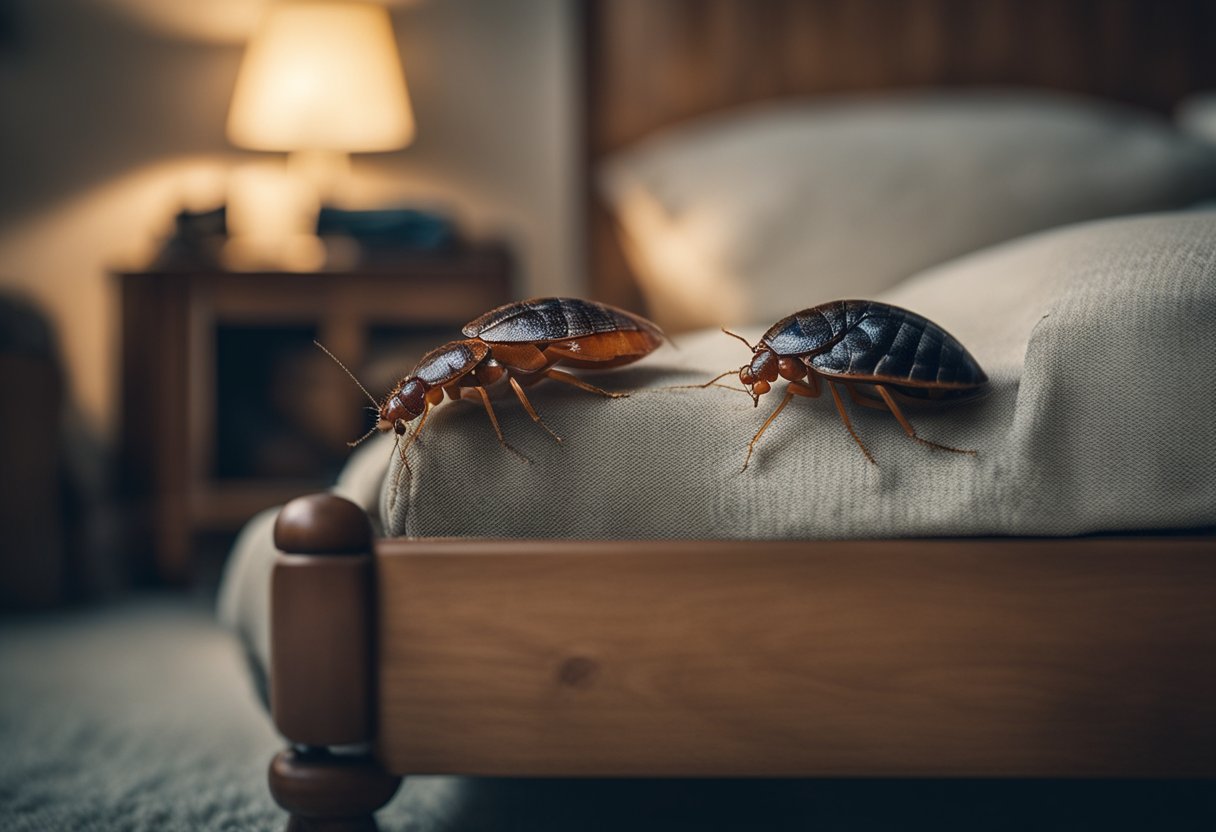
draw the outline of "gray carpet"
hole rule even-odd
[[[240,656],[227,635],[215,626],[206,608],[156,599],[103,610],[6,621],[0,635],[0,805],[6,830],[277,829],[279,816],[264,787],[265,764],[279,743],[246,682]]]
[[[285,818],[269,797],[264,778],[268,761],[281,744],[254,693],[239,651],[231,637],[216,625],[209,607],[179,599],[144,599],[110,608],[6,620],[0,624],[0,829],[21,832],[116,830],[279,830]],[[405,805],[393,811],[391,829],[434,828],[412,822],[425,813]],[[414,804],[425,804],[428,791],[441,784],[421,778],[410,786]]]
[[[209,609],[177,599],[145,599],[109,608],[0,621],[0,829],[10,832],[91,832],[95,830],[279,830],[285,820],[266,792],[264,768],[280,744],[254,693],[235,642],[214,624]],[[508,830],[690,830],[1061,829],[1212,829],[1216,819],[1209,783],[745,781],[523,781],[412,777],[380,817],[384,832]]]

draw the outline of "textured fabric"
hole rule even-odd
[[[768,324],[796,309],[843,297],[871,297],[916,271],[1017,236],[1081,220],[1184,206],[1216,191],[1216,146],[1184,134],[1152,114],[1093,100],[1043,93],[999,91],[955,92],[935,91],[764,105],[710,117],[673,128],[623,150],[604,167],[600,183],[624,231],[623,243],[657,322],[675,331],[725,323]]]
[[[756,410],[742,393],[722,389],[660,390],[660,386],[704,380],[751,358],[740,342],[713,331],[679,339],[679,349],[663,348],[636,366],[594,376],[606,388],[636,390],[629,399],[607,400],[547,381],[528,392],[543,418],[567,441],[560,446],[532,423],[515,399],[498,395],[496,409],[508,439],[530,462],[499,448],[483,409],[470,402],[444,404],[431,416],[422,440],[410,452],[410,472],[395,464],[386,480],[380,509],[389,535],[572,538],[842,538],[935,535],[1068,535],[1096,531],[1193,527],[1216,523],[1216,424],[1212,383],[1216,376],[1216,211],[1102,221],[1048,232],[954,262],[915,278],[880,298],[921,313],[947,329],[968,348],[991,378],[992,393],[981,401],[942,410],[905,410],[923,438],[979,452],[973,457],[936,451],[910,441],[888,413],[849,407],[856,429],[878,462],[869,465],[842,425],[828,396],[794,400],[763,436],[748,471],[740,473],[748,441],[778,401],[785,382],[778,382]],[[754,340],[765,326],[741,333]]]

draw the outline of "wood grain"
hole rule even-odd
[[[773,98],[926,86],[1025,86],[1061,90],[1125,101],[1167,113],[1188,93],[1216,87],[1216,53],[1210,43],[1216,27],[1216,4],[1206,0],[840,0],[587,0],[584,7],[586,156],[589,181],[603,156],[657,129],[705,113]],[[591,286],[595,298],[640,310],[636,285],[622,256],[610,221],[588,186]]]
[[[745,543],[741,542],[379,541],[376,546],[379,621],[378,754],[392,772],[503,775],[878,776],[1216,776],[1216,545],[1212,539],[1122,539]]]
[[[373,737],[372,675],[374,651],[371,632],[372,560],[368,555],[305,555],[280,553],[273,566],[271,592],[271,623],[270,700],[273,719],[280,733],[293,743],[312,747],[366,743]]]

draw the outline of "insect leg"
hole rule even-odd
[[[541,375],[550,379],[574,386],[580,389],[609,398],[621,398],[628,397],[628,393],[616,392],[611,392],[590,384],[569,373],[551,368],[544,371]]]
[[[802,388],[807,392],[799,392],[799,390],[795,390],[796,393],[812,398],[817,398],[821,393],[819,375],[808,363],[806,376],[800,381],[790,383],[790,388]]]
[[[933,448],[961,454],[975,455],[976,451],[955,448],[930,441],[919,437],[913,427],[900,410],[893,396],[883,385],[875,385],[876,390],[909,437],[922,444]]]
[[[399,489],[401,482],[402,475],[412,476],[412,471],[407,454],[409,447],[418,439],[432,406],[427,402],[418,424],[403,445],[400,434],[396,435],[394,441],[394,451],[400,458],[401,466],[398,470],[398,476],[394,488]]]
[[[880,410],[888,410],[887,406],[883,401],[866,396],[856,389],[854,384],[847,382],[842,382],[849,394],[853,402],[857,405]]]
[[[396,435],[394,438],[394,453],[400,455],[400,459],[402,463],[402,467],[398,472],[398,479],[403,471],[409,471],[410,467],[407,459],[403,452],[401,454],[400,435]]]
[[[405,461],[405,453],[414,442],[418,440],[431,410],[433,406],[429,402],[424,405],[424,410],[418,424],[414,430],[410,435],[401,451],[402,460]]]
[[[505,448],[527,462],[532,462],[529,458],[516,449],[506,441],[492,406],[487,392],[484,387],[474,386],[470,388],[462,388],[462,397],[471,399],[474,393],[479,396],[480,400],[483,404],[499,442]]]
[[[546,425],[541,418],[530,402],[521,386],[515,378],[508,376],[508,381],[519,400],[532,419],[536,423],[548,432],[559,444],[563,442],[562,437],[557,434]]]
[[[872,464],[877,464],[872,455],[860,439],[852,425],[845,409],[844,404],[834,383],[829,382],[827,386],[840,416],[844,424],[852,437],[867,459]]]
[[[754,447],[765,431],[779,414],[793,398],[794,394],[787,386],[786,393],[781,401],[760,428],[749,443],[747,455],[741,472],[746,470],[749,464],[754,451]]]

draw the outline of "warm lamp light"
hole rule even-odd
[[[384,7],[351,2],[297,2],[272,6],[259,32],[252,38],[237,80],[227,126],[228,138],[236,145],[256,150],[323,152],[338,154],[395,150],[409,145],[416,129],[388,12]]]
[[[416,129],[388,11],[384,7],[356,2],[317,2],[301,0],[274,5],[250,42],[239,73],[228,118],[227,136],[234,145],[256,150],[288,152],[288,171],[277,177],[265,172],[233,177],[229,194],[230,238],[223,256],[233,268],[288,267],[302,269],[318,267],[326,258],[325,246],[314,236],[319,201],[332,198],[352,152],[392,151],[409,145]],[[290,185],[309,180],[312,191]]]

